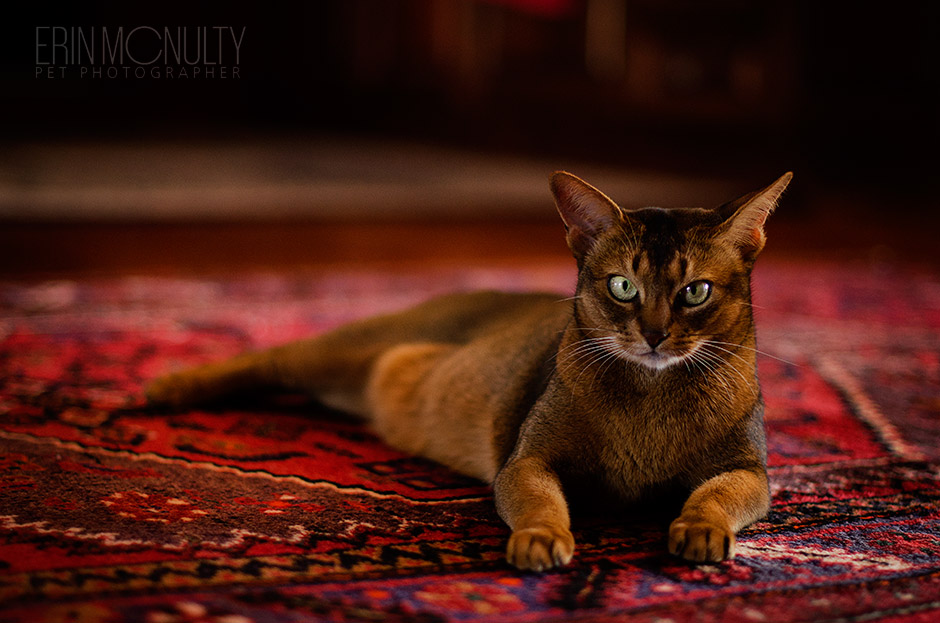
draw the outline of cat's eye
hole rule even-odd
[[[709,281],[700,280],[689,284],[680,291],[678,298],[680,303],[686,306],[697,306],[703,304],[710,296],[712,289],[712,285]]]
[[[638,294],[638,289],[632,282],[623,276],[615,275],[609,277],[608,282],[608,289],[611,295],[616,299],[623,302],[627,302],[633,300]]]

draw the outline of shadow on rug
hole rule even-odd
[[[737,558],[728,563],[694,566],[665,554],[665,523],[635,516],[599,517],[573,525],[579,549],[571,566],[543,575],[518,573],[502,561],[508,531],[496,515],[488,488],[429,462],[402,455],[383,445],[360,424],[292,399],[172,414],[147,411],[139,393],[144,382],[164,372],[319,332],[362,315],[397,309],[440,292],[481,288],[564,290],[575,276],[569,267],[390,274],[348,272],[216,280],[131,279],[3,286],[0,298],[0,622],[72,621],[226,623],[309,621],[775,621],[931,621],[940,616],[940,283],[931,275],[889,268],[768,264],[755,273],[760,368],[766,400],[773,504],[770,516],[740,534]]]

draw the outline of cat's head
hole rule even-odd
[[[601,350],[654,370],[664,369],[688,359],[703,361],[754,337],[750,303],[750,274],[755,260],[765,244],[764,224],[793,175],[788,172],[769,186],[713,209],[689,208],[623,210],[595,187],[566,172],[556,172],[550,180],[557,207],[566,227],[568,244],[579,265],[579,281],[575,309],[578,324]]]

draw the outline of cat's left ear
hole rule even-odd
[[[764,225],[766,220],[776,207],[779,199],[793,177],[792,172],[787,172],[766,188],[743,196],[720,207],[718,211],[727,217],[719,227],[719,236],[729,240],[738,248],[746,259],[754,259],[761,251],[765,243]]]
[[[605,231],[622,222],[624,217],[620,208],[609,198],[599,190],[570,173],[559,171],[552,174],[550,184],[557,208],[565,226],[568,245],[576,259],[580,262],[593,246],[599,236]]]

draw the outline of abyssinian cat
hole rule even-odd
[[[575,550],[565,489],[589,481],[627,501],[680,487],[688,497],[668,532],[668,551],[693,561],[720,561],[733,556],[736,531],[765,515],[769,506],[762,399],[757,378],[755,332],[750,301],[750,271],[765,242],[764,224],[793,175],[787,173],[766,188],[714,209],[621,209],[603,193],[569,173],[556,172],[550,183],[579,271],[575,298],[560,301],[557,295],[484,292],[446,296],[399,313],[359,321],[320,336],[160,378],[147,389],[151,402],[174,406],[206,401],[246,389],[266,387],[309,391],[324,404],[364,417],[389,444],[493,484],[498,512],[511,529],[506,559],[518,568],[539,571],[569,563]]]

